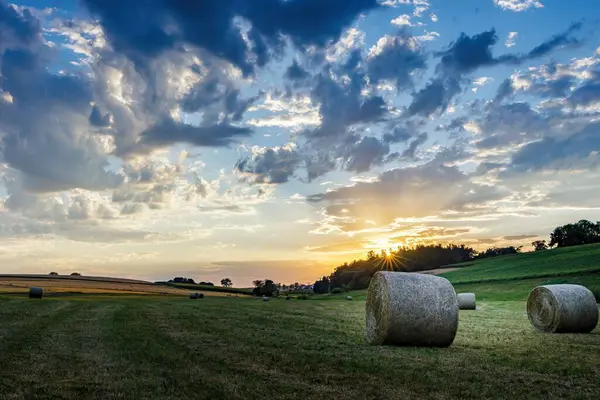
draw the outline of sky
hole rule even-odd
[[[464,243],[480,250],[490,246],[521,245],[527,250],[534,239],[547,239],[553,227],[582,219],[600,220],[600,33],[598,0],[232,0],[208,1],[25,0],[13,3],[0,0],[0,273],[71,273],[159,280],[180,276],[217,282],[227,276],[239,287],[265,277],[283,283],[312,282],[343,262],[364,256],[369,251],[423,243]]]

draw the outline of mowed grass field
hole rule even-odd
[[[585,335],[568,334],[554,335],[535,332],[527,320],[523,302],[482,302],[477,311],[460,311],[460,323],[455,341],[450,348],[411,348],[370,346],[365,341],[364,301],[292,301],[215,297],[196,300],[147,296],[111,297],[94,296],[36,300],[5,298],[0,301],[0,398],[5,399],[228,399],[266,398],[291,399],[446,398],[600,398],[600,329]]]
[[[457,292],[475,292],[478,302],[476,311],[460,311],[459,328],[453,345],[447,348],[415,348],[368,345],[365,336],[365,290],[337,295],[310,296],[310,300],[272,299],[268,302],[246,296],[225,296],[191,300],[181,296],[160,296],[147,292],[143,295],[81,294],[51,296],[40,300],[0,293],[0,399],[237,399],[260,398],[293,399],[402,399],[419,398],[436,399],[461,398],[600,399],[600,324],[591,334],[549,334],[536,331],[526,317],[526,299],[530,290],[539,284],[578,283],[595,290],[600,289],[600,246],[582,246],[577,248],[483,260],[447,273]],[[545,260],[541,265],[533,264],[532,259]],[[343,300],[347,294],[353,295],[353,301]]]

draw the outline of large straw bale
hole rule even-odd
[[[474,293],[458,293],[457,296],[458,306],[460,310],[475,310],[476,308],[476,298]]]
[[[446,347],[451,345],[454,340],[458,326],[458,307],[456,295],[453,287],[447,279],[433,275],[410,273],[381,271],[374,274],[368,290],[366,305],[366,330],[368,343],[382,345],[419,346]]]
[[[557,284],[555,285],[545,285],[536,287],[530,292],[527,303],[527,314],[532,325],[537,329],[544,332],[559,333],[589,333],[596,327],[599,317],[598,309],[593,293],[583,285],[569,284]]]

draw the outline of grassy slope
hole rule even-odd
[[[489,302],[478,312],[461,312],[459,330],[453,345],[446,349],[423,349],[368,346],[364,338],[364,302],[273,301],[266,303],[259,300],[237,298],[207,298],[201,301],[159,297],[96,299],[0,300],[0,393],[8,399],[34,398],[89,399],[137,398],[144,399],[219,398],[237,399],[261,396],[290,399],[427,398],[504,398],[508,387],[512,398],[600,398],[600,389],[597,378],[600,374],[600,329],[589,335],[552,335],[535,332],[528,322],[521,302]]]
[[[512,279],[558,276],[594,272],[600,272],[600,244],[579,246],[513,255],[485,259],[471,263],[464,267],[440,275],[455,283],[498,281]]]
[[[546,284],[571,283],[584,285],[594,292],[600,294],[600,245],[595,244],[540,252],[504,256],[456,265],[457,269],[438,275],[448,278],[458,292],[475,292],[479,300],[520,301],[525,301],[530,291],[536,286]],[[352,295],[354,300],[364,300],[366,296],[366,290],[360,290],[338,295],[316,296],[312,298],[324,300],[342,300],[347,294]]]

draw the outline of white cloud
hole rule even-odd
[[[431,19],[434,23],[439,21],[439,20],[438,16],[434,13],[431,13],[430,16]]]
[[[472,88],[472,90],[475,94],[478,91],[479,87],[483,87],[484,86],[491,81],[493,81],[493,78],[489,77],[481,77],[474,80],[473,83],[476,87]]]
[[[351,28],[346,31],[345,35],[340,38],[340,40],[326,49],[326,57],[327,61],[332,62],[338,61],[352,50],[364,45],[365,39],[365,33],[355,28]]]
[[[516,39],[518,35],[518,32],[510,32],[508,35],[507,40],[506,38],[505,46],[509,48],[515,46],[516,44]]]
[[[433,32],[425,31],[424,35],[416,36],[415,39],[420,42],[429,41],[433,41],[440,37],[440,34],[434,31]]]
[[[543,4],[539,1],[535,0],[494,0],[494,4],[499,7],[505,10],[516,12],[520,12],[524,11],[533,7],[538,8],[544,8]]]
[[[424,26],[425,24],[421,22],[412,22],[411,20],[411,16],[406,14],[403,14],[390,21],[393,25],[399,26],[418,27]]]
[[[406,14],[403,14],[392,20],[391,21],[392,25],[403,26],[408,26],[412,27],[413,26],[410,20],[410,16]]]

